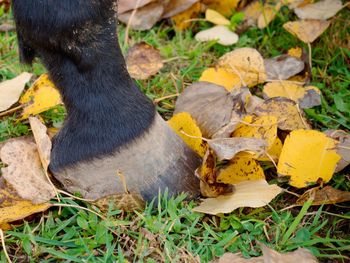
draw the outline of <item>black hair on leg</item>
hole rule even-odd
[[[67,109],[67,116],[64,126],[54,139],[50,169],[54,172],[58,172],[64,168],[74,166],[77,162],[85,161],[111,154],[145,133],[153,122],[155,114],[155,110],[153,104],[137,87],[128,74],[118,42],[116,31],[116,0],[13,0],[13,10],[17,29],[20,52],[22,61],[30,64],[35,56],[39,57],[47,68],[50,78],[58,88]]]

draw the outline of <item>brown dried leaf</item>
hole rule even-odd
[[[271,115],[277,117],[278,123],[278,128],[282,130],[286,130],[309,129],[311,128],[306,119],[303,111],[299,110],[297,104],[292,100],[285,98],[279,97],[275,97],[277,98],[272,98],[267,100],[257,107],[256,108],[254,113],[260,116],[267,115]]]
[[[329,204],[333,204],[350,201],[350,192],[342,191],[334,188],[330,186],[327,186],[321,189],[318,187],[311,189],[307,191],[300,197],[299,198],[296,203],[298,205],[302,205],[306,202],[312,197],[313,197],[313,201],[312,205],[318,206],[319,205]]]
[[[174,16],[180,13],[185,11],[191,7],[193,5],[199,1],[200,0],[172,0],[165,6],[165,10],[163,15],[162,18],[169,18]]]
[[[249,259],[245,259],[241,254],[237,254],[227,253],[223,255],[218,262],[219,263],[277,263],[293,263],[297,262],[310,263],[316,263],[318,262],[316,258],[308,249],[300,248],[295,251],[283,254],[277,252],[269,248],[265,244],[260,243],[261,248],[263,253],[263,256],[253,258]]]
[[[298,21],[288,22],[283,25],[284,29],[285,29],[290,33],[296,36],[302,41],[306,43],[311,43],[317,39],[329,26],[330,25],[330,21],[320,20],[300,20]]]
[[[336,145],[337,154],[338,153],[341,157],[342,158],[338,163],[335,171],[336,173],[341,171],[345,168],[350,164],[350,134],[346,133],[345,131],[339,130],[329,130],[325,132],[327,136],[328,136],[340,142]]]
[[[230,122],[234,105],[233,99],[224,87],[206,82],[197,82],[186,88],[184,92],[179,97],[176,103],[175,114],[182,112],[188,112],[195,120],[202,132],[204,137],[209,138],[213,136],[219,130]]]
[[[29,120],[32,132],[33,132],[34,138],[37,145],[39,156],[42,164],[45,171],[48,171],[51,155],[52,143],[47,133],[47,127],[43,124],[41,122],[37,117],[30,117]]]
[[[143,80],[147,79],[151,76],[157,74],[164,64],[163,64],[161,56],[159,50],[147,44],[147,43],[142,42],[137,44],[130,48],[127,54],[126,59],[127,68],[131,76],[136,79]]]
[[[118,13],[121,14],[127,11],[142,7],[156,0],[119,0],[118,3]],[[138,2],[138,6],[137,4]]]
[[[290,56],[286,55],[282,55],[271,59],[265,59],[264,61],[267,77],[270,80],[285,80],[299,73],[304,70],[305,66],[305,63],[301,60],[295,57]]]
[[[160,20],[163,14],[164,10],[164,9],[163,5],[157,2],[151,2],[151,3],[142,7],[137,9],[137,11],[130,21],[129,21],[133,12],[132,10],[119,15],[118,14],[118,19],[122,22],[126,24],[129,24],[131,29],[138,30],[148,30],[152,28],[156,23],[156,22]]]
[[[251,138],[220,138],[216,139],[208,140],[208,144],[210,148],[214,151],[219,161],[226,160],[230,160],[235,157],[237,153],[244,152],[250,152],[255,153],[258,155],[262,154],[267,149],[268,145],[266,141],[261,139]]]
[[[0,153],[0,157],[3,163],[8,166],[1,169],[3,178],[13,187],[22,199],[29,200],[35,204],[43,203],[48,201],[55,196],[55,192],[52,186],[47,180],[41,163],[36,144],[31,140],[20,138],[8,141],[1,149]]]

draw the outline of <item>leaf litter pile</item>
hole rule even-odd
[[[306,116],[303,110],[322,105],[322,93],[318,88],[309,84],[312,76],[311,44],[329,27],[332,17],[345,6],[338,0],[322,0],[315,3],[298,0],[261,2],[255,1],[240,7],[238,1],[193,0],[169,1],[140,0],[136,1],[120,0],[119,20],[127,24],[127,28],[138,30],[149,30],[161,19],[170,19],[178,30],[184,30],[197,20],[204,20],[211,23],[214,27],[198,32],[195,36],[195,41],[215,41],[222,46],[232,46],[232,50],[217,59],[215,64],[207,67],[202,73],[198,81],[191,84],[178,96],[173,117],[168,120],[168,124],[184,141],[187,145],[202,157],[202,164],[194,173],[200,180],[200,188],[203,199],[193,211],[211,215],[230,213],[239,208],[259,208],[267,205],[285,190],[276,183],[281,182],[288,183],[299,197],[291,206],[317,206],[350,201],[350,192],[338,190],[327,184],[335,174],[343,171],[350,165],[350,132],[345,130],[316,130]],[[51,138],[57,132],[57,128],[46,128],[40,114],[62,103],[59,93],[46,74],[41,75],[27,90],[26,85],[32,78],[32,74],[26,72],[14,78],[0,83],[0,118],[19,111],[18,121],[28,121],[34,135],[11,139],[0,144],[0,158],[2,164],[0,182],[0,229],[6,230],[14,228],[13,223],[39,212],[43,212],[53,206],[52,199],[66,193],[56,188],[51,181],[48,167],[50,160]],[[264,58],[256,49],[248,47],[234,48],[234,44],[238,42],[240,33],[252,27],[265,28],[272,22],[283,6],[288,6],[295,14],[298,20],[285,23],[282,27],[307,45],[308,51],[297,46],[276,57]],[[128,70],[133,79],[146,80],[158,73],[166,63],[156,48],[142,42],[131,47],[126,56]],[[295,257],[304,262],[318,262],[308,250],[300,249],[282,255],[262,244],[258,244],[264,254],[250,262],[294,262]],[[126,191],[124,199],[112,200],[119,207],[127,210],[142,209],[143,205],[141,201],[129,196]],[[227,253],[217,262],[247,262],[240,255]],[[100,200],[94,204],[102,210],[110,200]]]

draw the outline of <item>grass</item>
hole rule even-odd
[[[247,258],[261,254],[257,241],[268,244],[268,246],[281,252],[288,252],[303,246],[308,249],[323,262],[348,262],[350,259],[349,206],[327,205],[320,207],[310,207],[308,203],[301,207],[287,208],[295,202],[295,196],[285,193],[276,198],[269,206],[257,209],[238,209],[232,214],[216,216],[206,216],[191,211],[198,201],[185,202],[185,196],[168,199],[166,193],[161,195],[157,204],[148,204],[144,210],[133,213],[125,213],[121,211],[110,209],[104,219],[79,207],[95,210],[94,206],[63,197],[61,214],[56,206],[40,216],[32,217],[6,233],[6,247],[14,262],[178,262],[207,262],[228,252],[241,252]],[[123,51],[135,43],[144,41],[158,48],[167,62],[165,67],[154,77],[145,81],[138,81],[138,85],[151,100],[160,99],[156,109],[166,118],[171,116],[177,94],[182,92],[185,87],[198,79],[204,69],[214,64],[220,56],[237,47],[255,47],[266,57],[277,56],[296,46],[307,47],[283,29],[281,24],[295,18],[287,9],[283,9],[267,29],[262,30],[252,28],[243,34],[237,44],[231,47],[223,47],[215,43],[197,43],[193,37],[195,32],[210,26],[207,22],[198,22],[185,32],[177,32],[164,21],[151,30],[144,32],[130,31],[130,40],[127,45],[123,42],[125,31],[121,25],[119,32]],[[317,129],[350,129],[350,52],[349,47],[350,31],[349,10],[345,8],[333,19],[331,27],[312,45],[313,69],[311,84],[320,88],[323,94],[322,105],[306,111],[309,118]],[[46,71],[40,63],[35,63],[33,68],[26,68],[20,65],[17,52],[16,35],[12,32],[0,33],[0,81],[10,79],[27,69],[37,76]],[[29,134],[28,123],[15,121],[18,113],[0,118],[0,142],[11,138]],[[48,126],[58,127],[62,124],[65,114],[64,108],[60,106],[48,111],[41,116]],[[330,184],[339,190],[350,191],[349,168],[333,178]],[[9,21],[10,17],[0,9],[0,24]],[[295,190],[281,182],[282,187],[301,194],[304,190]],[[5,252],[0,250],[0,261],[5,262]],[[268,174],[276,174],[273,169],[268,168]]]

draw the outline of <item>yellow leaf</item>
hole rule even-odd
[[[36,115],[45,111],[57,105],[62,103],[60,95],[54,84],[50,81],[47,74],[43,74],[27,91],[20,100],[20,104],[26,104],[23,111],[21,119],[25,119],[32,115]]]
[[[313,86],[303,87],[292,82],[288,81],[280,81],[278,82],[267,83],[264,87],[263,93],[265,98],[284,97],[292,100],[296,102],[303,108],[310,108],[321,104],[321,93],[318,88]],[[306,100],[303,99],[307,96]]]
[[[313,130],[295,130],[297,131],[292,131],[285,141],[278,165],[278,174],[285,176],[290,176],[290,183],[292,186],[300,188],[308,186],[310,184],[315,183],[321,178],[323,182],[327,182],[331,179],[337,164],[341,157],[337,154],[335,149],[336,145],[336,141],[328,137],[321,132]]]
[[[245,181],[249,181],[265,179],[264,171],[263,170],[257,161],[250,157],[242,156],[239,153],[235,158],[230,161],[229,165],[221,169],[219,172],[217,179],[218,182],[228,184],[237,184]]]
[[[47,210],[51,206],[49,203],[39,204],[34,205],[34,204],[27,200],[23,200],[13,188],[3,180],[0,184],[0,224],[1,228],[8,223],[19,220],[23,219],[33,214]]]
[[[168,123],[173,130],[181,137],[188,146],[196,152],[202,157],[203,157],[206,151],[207,147],[205,143],[202,139],[202,134],[196,123],[193,119],[189,113],[183,112],[173,116],[168,122]],[[194,136],[199,138],[192,138],[186,135]]]
[[[262,139],[266,141],[269,149],[275,142],[277,135],[277,118],[274,116],[265,115],[263,116],[253,116],[249,115],[244,117],[242,121],[246,123],[239,124],[233,133],[231,137],[249,137],[253,138]]]
[[[277,117],[278,123],[278,128],[282,130],[290,130],[305,129],[309,129],[310,125],[308,124],[303,112],[299,108],[297,104],[292,100],[286,98],[280,97],[276,97],[267,100],[255,108],[254,113],[259,116],[269,115]]]
[[[260,53],[256,49],[250,48],[239,48],[226,54],[219,59],[218,65],[226,69],[226,70],[235,74],[241,79],[240,87],[245,86],[252,87],[260,83],[264,83],[266,80],[266,73],[263,59]]]
[[[175,25],[176,29],[181,30],[187,29],[191,24],[191,22],[187,20],[193,19],[198,17],[201,11],[201,3],[199,2],[197,2],[188,9],[187,10],[176,15],[172,17],[172,19]]]
[[[277,137],[273,145],[267,150],[268,156],[265,154],[258,158],[258,161],[271,161],[271,157],[274,161],[278,161],[279,158],[282,151],[283,145],[281,140]]]
[[[17,201],[13,206],[9,207],[0,208],[0,224],[11,222],[23,219],[33,214],[45,211],[52,206],[48,203],[41,204],[35,205],[28,201]]]
[[[195,212],[199,212],[208,214],[215,215],[222,213],[229,213],[240,207],[250,207],[254,208],[266,206],[270,202],[279,194],[282,192],[282,189],[276,185],[270,185],[264,180],[257,180],[255,181],[248,181],[240,183],[235,185],[235,192],[232,194],[216,197],[218,198],[210,198],[206,199],[197,207],[193,209]]]
[[[283,25],[284,29],[285,29],[290,33],[296,36],[302,41],[306,43],[311,43],[317,39],[328,27],[330,25],[330,21],[322,20],[300,20],[298,21],[288,22]]]
[[[290,99],[296,102],[300,99],[304,97],[305,93],[305,91],[303,87],[296,84],[292,82],[284,81],[279,81],[281,82],[277,82],[267,83],[264,87],[264,94],[267,98],[278,97],[285,97]]]
[[[227,19],[222,15],[216,11],[211,9],[207,9],[206,12],[205,16],[206,20],[214,24],[219,25],[230,25],[230,21]]]
[[[239,2],[239,0],[203,0],[203,3],[207,5],[208,7],[217,11],[221,14],[225,16],[231,16],[235,10]]]
[[[232,91],[233,88],[238,86],[239,88],[241,82],[239,77],[235,74],[226,70],[227,69],[221,68],[207,68],[202,74],[199,81],[204,81],[212,83],[225,87],[228,91]]]
[[[303,52],[302,48],[298,47],[294,47],[296,48],[292,48],[288,50],[288,55],[291,56],[301,59]]]

